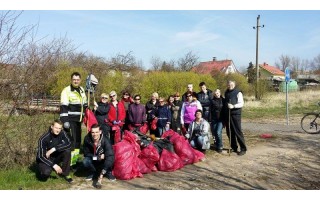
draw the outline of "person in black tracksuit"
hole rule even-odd
[[[114,152],[110,140],[102,134],[101,128],[98,124],[94,124],[91,128],[91,132],[86,135],[84,139],[83,150],[84,154],[83,165],[88,170],[89,174],[86,180],[91,180],[94,178],[98,178],[97,187],[101,187],[101,183],[103,176],[105,176],[112,181],[116,180],[114,176],[112,175],[112,171],[114,163]]]
[[[241,126],[241,113],[244,102],[242,92],[237,89],[235,89],[235,81],[228,81],[227,90],[225,91],[225,95],[224,112],[226,128],[227,134],[230,140],[230,136],[231,138],[231,147],[234,152],[237,152],[238,155],[243,155],[246,153],[247,149],[244,137]],[[238,153],[238,143],[240,147],[240,151]],[[229,125],[229,119],[230,121],[230,128]],[[230,120],[229,118],[230,115]]]
[[[59,120],[55,120],[52,124],[48,131],[41,136],[38,141],[38,147],[36,159],[40,173],[40,180],[46,181],[49,177],[52,171],[54,169],[56,173],[62,175],[70,184],[73,180],[69,175],[70,171],[71,151],[71,141],[66,132],[62,128],[62,122]]]

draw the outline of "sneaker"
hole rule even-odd
[[[97,189],[101,189],[102,187],[102,185],[100,181],[98,180],[95,185],[95,186]]]
[[[87,181],[91,181],[93,178],[93,174],[88,175],[85,179]]]
[[[236,154],[239,156],[241,156],[246,154],[246,151],[241,151]]]
[[[113,175],[111,171],[110,171],[106,173],[106,177],[111,181],[115,181],[116,179]]]
[[[73,180],[70,175],[69,176],[65,176],[64,178],[67,182],[71,184],[72,182],[73,184]]]

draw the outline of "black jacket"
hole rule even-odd
[[[114,161],[114,152],[111,144],[108,138],[104,137],[103,134],[101,134],[98,145],[96,148],[96,150],[94,153],[94,144],[93,139],[91,135],[91,133],[90,133],[86,135],[84,139],[83,150],[84,156],[87,157],[100,156],[98,155],[104,154],[105,156],[105,158],[110,165],[113,165]]]
[[[57,157],[60,153],[67,150],[71,151],[71,143],[70,139],[64,130],[63,130],[57,135],[53,134],[50,127],[49,130],[40,137],[38,141],[38,145],[37,156],[36,158],[37,162],[41,162],[44,163],[52,168],[55,163],[52,162],[53,158]],[[54,147],[57,150],[51,154],[50,158],[46,158],[46,154],[48,150],[49,150]]]
[[[222,111],[224,103],[224,98],[222,97],[219,98],[213,97],[212,102],[211,108],[212,120],[222,120],[223,118],[223,111]]]
[[[95,111],[95,115],[99,125],[106,124],[106,120],[108,120],[108,115],[110,108],[110,107],[109,103],[98,102],[97,104],[98,104],[97,110]]]

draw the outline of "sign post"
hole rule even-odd
[[[290,80],[290,70],[287,66],[285,69],[285,74],[286,90],[286,113],[287,123],[287,127],[289,124],[289,116],[288,101],[288,84]]]

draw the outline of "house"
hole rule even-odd
[[[239,72],[236,68],[232,60],[216,60],[216,56],[215,58],[214,56],[212,61],[202,62],[200,62],[198,66],[192,68],[191,71],[202,74],[211,74],[212,76],[218,73],[222,73],[226,74],[233,73],[239,73]]]
[[[259,78],[262,79],[272,80],[283,81],[285,80],[285,73],[276,67],[269,65],[266,63],[262,63],[264,64],[259,64]]]

